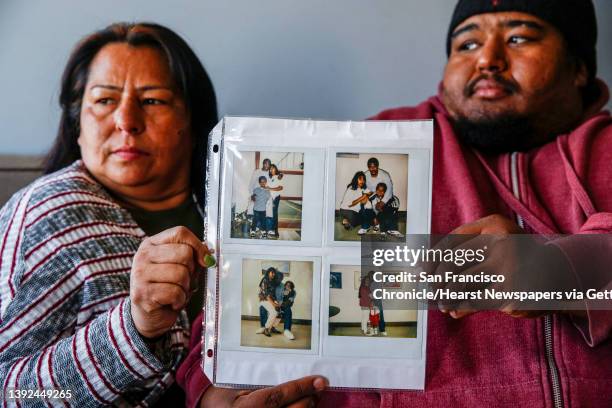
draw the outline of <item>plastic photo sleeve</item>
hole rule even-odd
[[[334,389],[424,389],[427,313],[415,303],[399,309],[384,301],[365,302],[375,285],[361,267],[361,238],[370,236],[380,240],[401,240],[412,234],[430,233],[433,121],[351,122],[226,117],[212,131],[208,148],[206,185],[205,238],[209,248],[214,248],[218,262],[207,274],[202,368],[209,379],[218,386],[246,388],[272,385],[313,374],[325,375]]]

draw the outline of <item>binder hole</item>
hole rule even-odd
[[[213,354],[213,350],[212,349],[208,349],[207,352],[207,356],[208,358],[212,358]]]
[[[219,151],[219,147],[216,143],[213,147],[213,152],[216,153]]]

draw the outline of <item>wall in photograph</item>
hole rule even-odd
[[[385,154],[368,153],[364,154],[357,154],[353,157],[340,157],[336,159],[336,185],[335,208],[338,209],[344,193],[354,174],[359,171],[367,172],[367,162],[369,158],[376,157],[379,161],[379,168],[387,171],[390,175],[393,182],[394,194],[400,199],[400,206],[399,211],[406,211],[407,191],[407,181],[408,155],[404,154]]]
[[[250,198],[249,189],[249,185],[250,179],[256,164],[256,151],[245,152],[237,152],[236,158],[233,163],[234,167],[233,172],[233,203],[236,207],[236,214],[246,210]],[[269,158],[273,164],[278,164],[280,170],[301,170],[299,166],[304,157],[302,153],[272,152],[260,152],[259,157],[259,168],[261,168],[262,162],[265,158]],[[283,190],[280,196],[291,197],[301,197],[303,194],[303,175],[285,174],[282,181],[283,185]]]
[[[355,272],[360,272],[360,266],[333,265],[331,271],[342,273],[342,289],[329,288],[329,305],[338,307],[341,310],[339,314],[330,318],[330,322],[335,323],[361,323],[361,310],[359,306],[358,293],[358,289],[355,289],[354,280]],[[384,310],[385,322],[408,321],[416,321],[417,317],[416,311],[394,310]]]
[[[292,309],[294,319],[312,320],[312,304],[313,264],[309,261],[290,261],[290,276],[283,279],[283,283],[290,279],[295,285],[297,294],[295,302]],[[246,316],[259,317],[259,283],[262,277],[261,272],[261,264],[267,262],[264,260],[246,259],[243,262],[243,277],[242,310],[241,315]],[[248,292],[244,288],[251,288]]]

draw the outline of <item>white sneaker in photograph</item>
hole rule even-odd
[[[387,231],[388,234],[397,237],[403,237],[404,235],[398,231],[396,230],[391,230]]]
[[[284,336],[290,340],[294,340],[296,338],[290,330],[284,330]]]
[[[259,334],[263,334],[265,330],[265,327],[261,327],[254,333]]]
[[[271,230],[267,232],[268,237],[275,237],[275,231]]]
[[[361,227],[358,231],[358,235],[362,235],[366,233],[367,231],[366,229],[362,228]]]
[[[385,331],[383,331],[379,333],[381,337],[382,336],[386,336],[384,337],[388,336],[387,332]]]

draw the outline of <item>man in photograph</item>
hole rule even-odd
[[[374,193],[378,184],[383,182],[387,187],[387,189],[382,200],[377,203],[377,209],[380,211],[383,207],[393,195],[393,183],[390,174],[379,166],[379,160],[375,157],[371,157],[367,162],[367,171],[365,171],[366,179],[366,188],[372,193]]]

